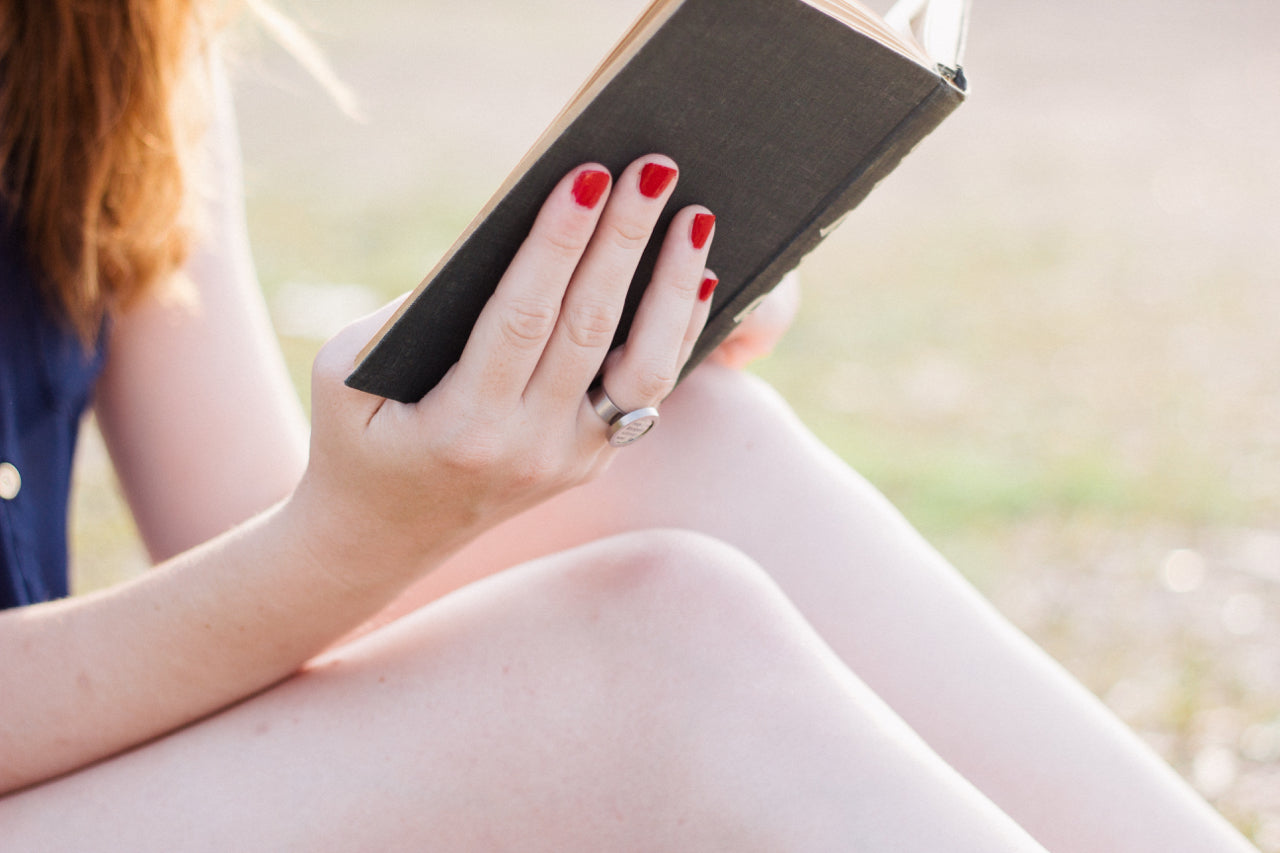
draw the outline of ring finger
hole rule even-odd
[[[689,336],[698,334],[705,319],[703,295],[710,296],[710,290],[704,287],[706,272],[705,264],[714,232],[715,218],[705,207],[692,206],[679,212],[671,223],[651,281],[639,305],[627,340],[607,370],[609,392],[620,407],[638,407],[656,405],[670,392],[676,381],[686,356],[685,343]]]
[[[614,447],[628,444],[647,433],[658,421],[657,405],[670,392],[709,313],[709,300],[716,278],[703,267],[715,218],[703,208],[694,206],[679,212],[670,225],[651,281],[642,298],[626,344],[610,354],[599,380],[593,385],[582,408],[582,415],[590,424],[586,434],[598,436],[602,429]]]

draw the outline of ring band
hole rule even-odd
[[[598,380],[588,390],[588,400],[596,412],[605,422],[608,428],[607,433],[610,445],[617,447],[629,445],[645,435],[655,426],[659,418],[659,411],[654,407],[644,407],[627,412],[618,407],[605,392],[602,381]]]

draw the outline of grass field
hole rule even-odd
[[[804,265],[805,305],[791,336],[757,371],[778,386],[815,431],[881,488],[995,602],[1128,720],[1266,851],[1280,851],[1280,601],[1280,213],[1280,116],[1273,88],[1280,77],[1280,7],[1266,0],[1081,0],[1065,3],[976,0],[969,59],[973,97]],[[415,285],[642,4],[637,0],[521,4],[504,0],[323,2],[293,5],[361,100],[364,121],[350,121],[275,48],[250,40],[243,50],[239,94],[255,252],[298,377],[333,319]],[[80,571],[83,587],[134,569],[141,559],[93,449],[83,465],[76,515],[79,550],[111,556]]]

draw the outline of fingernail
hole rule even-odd
[[[572,187],[572,193],[576,203],[584,208],[591,209],[597,205],[609,185],[611,177],[608,172],[597,170],[584,170],[576,177]]]
[[[694,216],[691,232],[692,243],[695,249],[701,249],[705,246],[714,226],[716,218],[713,214],[700,213]]]
[[[642,169],[639,180],[639,188],[642,194],[649,198],[658,198],[665,191],[677,174],[677,170],[659,163],[648,163]]]
[[[709,300],[713,294],[720,280],[713,274],[707,274],[701,283],[698,295],[699,300],[704,302]]]

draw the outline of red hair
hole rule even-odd
[[[24,242],[46,298],[87,341],[95,336],[106,313],[130,303],[181,265],[188,251],[189,237],[184,215],[186,148],[192,137],[175,107],[177,92],[192,69],[190,49],[199,32],[195,0],[0,0],[0,194],[5,210]]]

